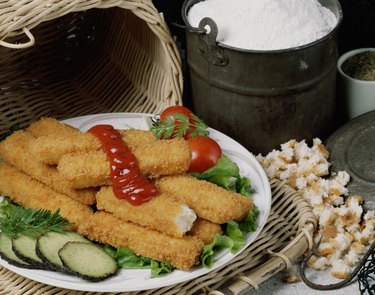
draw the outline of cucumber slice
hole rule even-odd
[[[107,278],[116,274],[118,268],[116,260],[108,254],[101,248],[95,245],[81,242],[68,242],[58,252],[60,258],[65,268],[69,270],[72,273],[84,279],[96,282]]]
[[[27,268],[32,269],[30,268],[34,268],[33,266],[19,258],[13,251],[12,248],[12,239],[3,233],[0,233],[0,256],[5,260],[9,262],[9,263],[18,267]]]
[[[47,234],[40,236],[37,240],[36,253],[47,266],[48,267],[54,270],[65,272],[66,271],[59,257],[58,252],[67,242],[74,241],[78,241],[86,243],[92,243],[86,239],[82,236],[77,233],[73,232],[66,232],[62,233],[52,232],[48,232]]]
[[[14,239],[12,239],[12,249],[16,256],[22,260],[30,264],[36,268],[38,268],[45,269],[46,267],[42,260],[37,256],[36,251],[36,246],[37,238],[32,237],[24,235],[22,235]]]

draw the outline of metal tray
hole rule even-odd
[[[331,171],[336,172],[342,170],[347,171],[351,176],[351,180],[347,186],[351,195],[358,194],[365,198],[365,209],[375,209],[375,121],[375,111],[371,111],[356,118],[350,121],[340,128],[326,140],[326,146],[330,153],[330,161],[332,164]]]

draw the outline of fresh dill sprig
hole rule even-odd
[[[70,222],[59,214],[60,209],[56,210],[53,214],[50,210],[40,209],[24,208],[20,206],[12,205],[14,206],[9,213],[4,215],[0,220],[0,230],[10,237],[15,238],[21,235],[26,235],[36,237],[50,231],[62,232],[69,229]]]
[[[200,118],[193,114],[188,116],[184,114],[175,112],[173,115],[174,119],[172,117],[168,117],[163,121],[159,121],[155,122],[151,129],[157,138],[162,139],[166,139],[178,137],[194,137],[200,135],[207,136],[209,133],[207,129],[209,127]]]

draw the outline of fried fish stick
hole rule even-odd
[[[188,144],[184,139],[177,138],[170,140],[160,140],[140,146],[133,151],[133,153],[137,159],[139,168],[142,174],[151,178],[155,178],[161,175],[170,175],[182,173],[187,171],[189,167],[191,159],[191,152]],[[61,175],[68,180],[72,184],[74,188],[85,188],[111,184],[110,173],[110,165],[106,155],[103,151],[94,151],[86,153],[75,153],[64,155],[60,160],[57,168]]]
[[[67,136],[76,134],[80,132],[79,129],[75,128],[71,126],[60,122],[56,119],[48,117],[42,117],[37,121],[31,124],[30,125],[26,130],[27,131],[33,135],[33,136],[38,137],[44,136],[52,134],[58,134],[62,136]]]
[[[88,238],[114,247],[118,247],[122,246],[131,250],[137,255],[139,255],[154,259],[158,261],[170,263],[174,267],[184,270],[188,270],[198,263],[198,259],[204,246],[203,242],[196,238],[191,236],[185,236],[181,238],[172,237],[117,218],[111,214],[102,211],[98,211],[78,227],[78,232]]]
[[[186,234],[193,236],[194,236],[202,240],[205,245],[212,243],[216,234],[222,234],[223,232],[221,226],[218,224],[213,223],[207,220],[201,219],[202,218],[197,218],[193,225],[192,229]]]
[[[162,175],[170,175],[182,173],[187,171],[190,165],[191,159],[191,151],[188,142],[181,138],[173,138],[175,139],[159,140],[153,143],[141,146],[132,151],[138,161],[139,167],[142,173],[146,176],[152,178],[156,178]]]
[[[105,153],[101,151],[93,151],[85,153],[79,153],[65,154],[60,160],[57,169],[61,176],[63,178],[69,181],[74,188],[78,189],[102,186],[112,184],[110,176],[110,167]]]
[[[133,150],[137,148],[146,144],[152,143],[157,141],[157,139],[155,135],[150,131],[146,130],[132,129],[126,129],[128,130],[120,129],[122,130],[118,130],[121,135],[123,141],[126,143],[130,150]]]
[[[63,135],[57,134],[53,134],[42,136],[37,138],[31,142],[29,148],[31,153],[35,159],[43,163],[52,165],[57,164],[61,157],[66,154],[76,152],[86,152],[100,149],[101,146],[99,141],[94,137],[90,134],[86,133],[78,133],[76,134]]]
[[[34,160],[28,149],[30,142],[35,139],[30,133],[20,130],[7,137],[4,141],[0,142],[0,156],[4,161],[13,166],[57,191],[66,195],[84,204],[90,205],[95,203],[95,196],[96,190],[92,189],[76,190],[72,188],[68,181],[61,177],[60,173],[55,168]]]
[[[10,166],[5,163],[0,163],[0,195],[9,196],[13,201],[22,206],[27,208],[46,209],[53,212],[60,208],[60,214],[72,223],[74,229],[93,214],[92,209],[88,206],[80,203],[64,195],[57,192],[13,167]]]
[[[169,235],[177,237],[182,237],[186,232],[190,230],[196,218],[194,211],[190,209],[187,205],[177,201],[171,200],[171,198],[162,194],[155,197],[141,205],[135,206],[124,200],[118,199],[114,194],[112,186],[107,187],[102,187],[96,195],[97,205],[96,204],[97,209],[106,211],[112,213],[117,217],[123,220],[132,222],[141,225],[150,229],[156,230]]]
[[[30,151],[38,161],[48,164],[57,164],[61,157],[66,154],[79,152],[82,153],[101,149],[101,143],[96,137],[89,133],[79,132],[74,132],[76,133],[62,135],[58,133],[51,134],[39,137],[30,143]],[[131,150],[141,145],[156,141],[157,139],[151,131],[138,130],[134,129],[127,130],[119,130],[123,140]]]
[[[229,191],[214,184],[203,180],[199,180],[189,175],[177,175],[175,176],[168,176],[158,179],[156,183],[160,193],[166,193],[176,198],[185,203],[194,210],[198,217],[208,220],[214,223],[221,224],[226,223],[231,220],[241,221],[253,206],[252,200],[249,198],[237,193]]]

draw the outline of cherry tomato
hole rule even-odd
[[[179,113],[188,116],[189,120],[190,129],[195,129],[195,127],[191,124],[194,124],[194,120],[191,117],[192,114],[193,116],[193,112],[189,109],[185,107],[181,106],[170,106],[163,110],[163,111],[160,115],[160,120],[161,122],[167,119],[167,118],[171,118],[176,126],[173,133],[175,133],[178,127],[178,125],[182,125],[182,124],[174,115],[174,114]],[[190,133],[188,129],[183,136],[186,140],[188,138]],[[174,137],[173,134],[172,137]]]
[[[198,136],[187,139],[192,153],[192,160],[189,168],[189,172],[199,172],[201,173],[215,165],[221,156],[222,152],[221,148],[216,141],[206,136]]]
[[[164,121],[167,117],[171,117],[176,123],[176,120],[174,116],[173,117],[174,113],[181,113],[187,115],[189,118],[193,112],[189,109],[185,107],[181,106],[170,106],[163,110],[160,116],[160,121]]]

